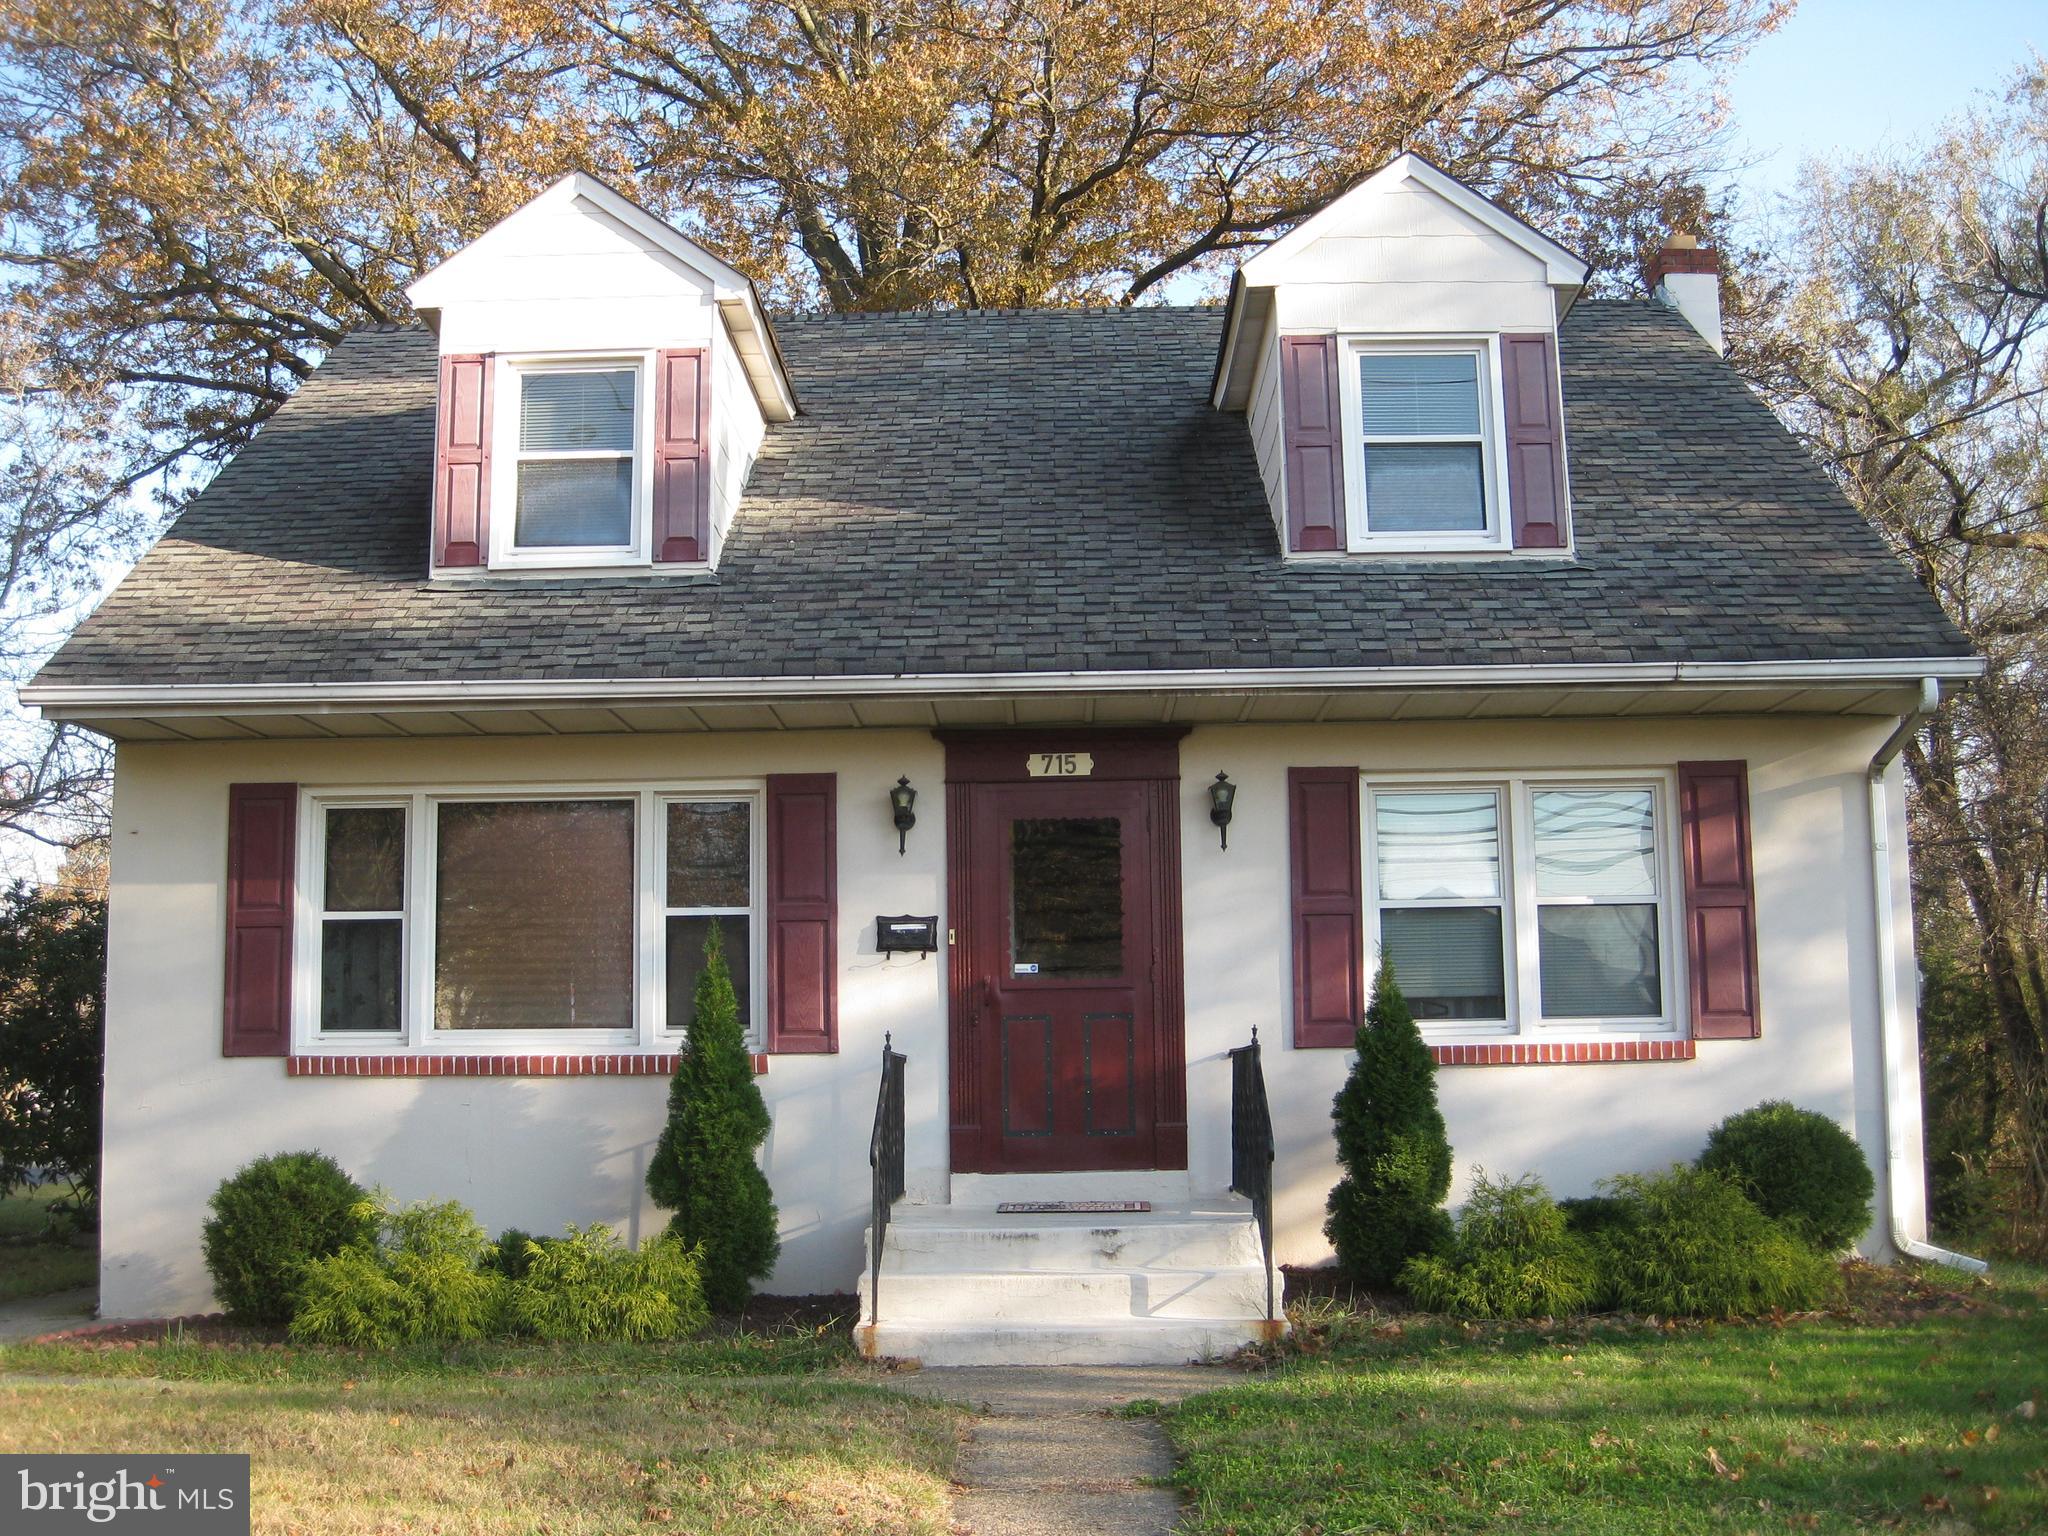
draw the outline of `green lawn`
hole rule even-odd
[[[97,1277],[97,1253],[93,1246],[43,1240],[50,1228],[49,1205],[63,1194],[59,1188],[48,1186],[0,1198],[0,1303],[37,1297],[93,1284]]]
[[[1191,1507],[1186,1529],[1209,1536],[1386,1531],[1684,1533],[1891,1529],[1953,1533],[2048,1530],[2048,1285],[2035,1273],[1974,1286],[1944,1273],[1857,1277],[1844,1317],[1771,1326],[1518,1329],[1365,1318],[1307,1331],[1305,1351],[1270,1377],[1188,1400],[1166,1417]]]
[[[224,1450],[252,1453],[254,1528],[259,1532],[544,1532],[564,1536],[658,1529],[721,1533],[946,1532],[949,1479],[964,1416],[948,1407],[889,1393],[849,1361],[843,1331],[792,1332],[655,1347],[504,1345],[381,1353],[188,1343],[0,1348],[0,1451]]]

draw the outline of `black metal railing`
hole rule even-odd
[[[1261,1049],[1255,1027],[1249,1044],[1229,1051],[1232,1066],[1231,1191],[1251,1201],[1266,1270],[1266,1314],[1268,1322],[1275,1320],[1275,1272],[1272,1254],[1272,1169],[1275,1156],[1274,1136],[1261,1062]]]
[[[870,1147],[871,1184],[870,1265],[870,1326],[878,1322],[879,1277],[886,1230],[893,1205],[905,1192],[905,1154],[904,1055],[893,1051],[889,1034],[885,1034],[881,1077]]]

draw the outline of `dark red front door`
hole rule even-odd
[[[1058,760],[1085,767],[1080,775],[1031,777],[1022,742],[999,737],[949,738],[949,925],[954,925],[953,1138],[955,1172],[1004,1172],[1172,1168],[1185,1166],[1184,1052],[1181,1047],[1177,736],[1123,741],[1076,738],[1094,750]]]
[[[975,938],[975,968],[983,985],[983,1090],[997,1111],[996,1148],[1002,1167],[1021,1170],[1150,1168],[1153,1161],[1151,971],[1153,948],[1145,890],[1152,842],[1144,793],[1133,784],[1060,783],[1037,786],[989,786],[981,794],[975,839],[989,912],[995,917]]]

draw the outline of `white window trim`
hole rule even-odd
[[[651,566],[651,553],[655,413],[651,397],[656,354],[649,350],[504,355],[496,358],[494,377],[489,535],[489,568],[502,571]],[[515,543],[522,381],[528,373],[614,370],[628,368],[634,375],[634,432],[630,542],[619,546],[554,546],[520,549]]]
[[[1341,334],[1339,376],[1344,451],[1347,545],[1348,552],[1408,553],[1509,552],[1512,548],[1511,521],[1506,514],[1507,469],[1500,350],[1497,334],[1404,336]],[[1478,359],[1481,455],[1486,528],[1477,532],[1374,533],[1369,530],[1365,472],[1365,444],[1358,360],[1365,353],[1475,355]],[[1415,441],[1465,441],[1461,437]]]
[[[688,1031],[667,1025],[667,920],[672,916],[746,916],[748,920],[749,1018],[744,1021],[749,1042],[757,1048],[765,1036],[765,924],[762,898],[766,875],[764,824],[766,807],[762,785],[754,784],[721,789],[699,787],[655,792],[650,831],[655,847],[651,863],[659,866],[652,910],[656,954],[655,965],[660,989],[655,1008],[655,1034],[664,1049],[674,1049]],[[667,807],[679,803],[744,800],[749,806],[749,889],[753,899],[749,908],[674,907],[668,904],[666,855]]]
[[[1547,770],[1498,773],[1362,773],[1360,795],[1362,873],[1368,977],[1377,973],[1382,944],[1374,796],[1413,790],[1492,790],[1498,792],[1505,820],[1501,850],[1504,955],[1507,1021],[1417,1021],[1426,1039],[1436,1043],[1515,1040],[1566,1043],[1672,1038],[1685,1032],[1681,1002],[1686,997],[1680,909],[1683,889],[1675,815],[1676,773],[1662,767],[1649,769]],[[1538,917],[1539,905],[1582,904],[1573,897],[1541,902],[1535,890],[1533,794],[1540,790],[1639,787],[1651,790],[1661,1006],[1657,1017],[1547,1019],[1542,1016]],[[1435,905],[1465,907],[1487,903],[1463,900]],[[1397,908],[1431,904],[1396,902]]]
[[[310,786],[300,789],[293,954],[292,1045],[293,1054],[401,1054],[476,1055],[674,1052],[685,1034],[667,1027],[665,805],[677,800],[744,800],[751,806],[749,961],[753,981],[746,1024],[750,1048],[758,1050],[765,1035],[765,784],[755,779],[690,781],[579,781],[512,785],[461,783],[420,786]],[[446,803],[608,799],[634,803],[634,1026],[627,1030],[565,1029],[437,1030],[433,1023],[435,840],[439,806]],[[362,1031],[323,1033],[319,1028],[326,810],[369,806],[405,808],[407,814],[400,1029],[394,1034]]]

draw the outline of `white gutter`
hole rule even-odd
[[[1893,1245],[1904,1255],[1977,1273],[1988,1271],[1984,1260],[1939,1248],[1910,1233],[1901,1195],[1908,1179],[1920,1183],[1925,1177],[1914,1146],[1908,1144],[1905,1121],[1920,1119],[1920,1105],[1906,1105],[1902,1081],[1906,1075],[1905,1051],[1915,1042],[1906,1038],[1897,986],[1892,867],[1886,777],[1890,765],[1940,703],[1940,683],[1932,676],[1923,679],[1916,709],[1904,716],[1870,761],[1868,778],[1874,905],[1878,959],[1878,988],[1887,1160],[1886,1177],[1889,1231]]]
[[[1499,689],[1524,687],[1633,688],[1685,685],[1726,688],[1912,686],[1924,679],[1973,680],[1984,672],[1981,658],[1968,657],[1782,662],[1569,663],[1477,666],[1102,671],[738,677],[681,680],[660,678],[399,681],[395,682],[120,685],[29,684],[19,697],[53,719],[79,719],[121,713],[165,715],[229,712],[323,713],[338,710],[522,708],[535,707],[918,695],[934,697],[1171,692],[1206,693],[1367,691],[1428,688]]]

